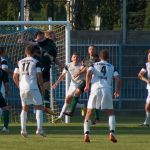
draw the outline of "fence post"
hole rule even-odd
[[[119,56],[118,54],[119,59],[118,57],[119,63],[119,74],[121,79],[122,75],[122,50],[123,46],[121,43],[119,46]],[[121,91],[123,90],[120,90],[120,93],[118,105],[118,109],[121,110],[122,108],[122,96]]]

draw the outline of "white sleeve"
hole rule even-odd
[[[39,67],[37,67],[36,70],[37,73],[41,73],[41,68]]]
[[[62,74],[66,74],[67,72],[67,70],[65,69],[63,69]]]
[[[15,68],[14,73],[19,74],[19,68]]]
[[[92,74],[94,70],[94,66],[93,68],[92,66],[88,68],[87,72],[92,72]]]
[[[146,73],[146,69],[144,68],[142,68],[140,72],[142,72]]]

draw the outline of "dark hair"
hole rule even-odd
[[[35,38],[39,35],[44,35],[44,32],[40,31],[38,31],[34,34],[34,38]]]
[[[34,53],[34,49],[35,51],[34,46],[35,45],[28,45],[25,49],[25,54],[33,55]]]
[[[107,60],[109,58],[109,54],[108,51],[104,50],[101,50],[99,55],[101,59]]]
[[[76,52],[73,52],[72,55],[78,55],[78,56],[80,55]]]

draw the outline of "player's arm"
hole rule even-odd
[[[56,88],[61,81],[65,78],[65,74],[66,74],[68,70],[68,66],[66,65],[62,73],[59,77],[57,81],[53,84],[52,88],[55,89],[56,89]]]
[[[142,68],[140,72],[138,74],[138,78],[143,81],[147,83],[150,83],[150,80],[145,77],[146,69]]]
[[[41,68],[41,66],[39,62],[37,62],[36,65],[36,73],[38,85],[40,86],[40,91],[41,89],[42,94],[44,94],[44,86],[43,82],[44,84],[43,80]]]
[[[59,77],[57,81],[53,84],[52,88],[55,89],[56,89],[56,88],[61,81],[65,78],[65,73],[62,72],[62,73]]]
[[[28,41],[20,38],[19,40],[18,38],[18,43],[21,44],[36,45],[38,45],[38,42],[34,41]]]
[[[120,76],[119,78],[119,74],[115,69],[114,74],[114,78],[116,82],[116,88],[114,94],[115,98],[116,98],[120,95],[121,81]]]
[[[3,60],[1,63],[1,68],[9,74],[13,75],[11,74],[13,74],[13,70],[12,72],[8,67],[8,64],[6,60]]]
[[[19,68],[17,66],[14,71],[13,78],[13,80],[17,87],[19,88]]]
[[[79,71],[78,73],[74,75],[74,79],[75,78],[81,75],[86,73],[86,67],[84,65]]]
[[[93,67],[89,67],[88,71],[87,69],[86,78],[86,85],[84,89],[85,92],[88,92],[90,87],[90,84],[92,76],[93,71]]]
[[[4,70],[3,73],[3,79],[5,90],[5,94],[8,95],[9,95],[10,91],[9,86],[9,82],[8,75]]]

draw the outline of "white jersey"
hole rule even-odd
[[[106,61],[99,61],[101,62],[97,62],[92,65],[94,66],[89,67],[88,71],[92,71],[91,87],[91,91],[104,87],[111,88],[112,80],[112,78],[119,75],[117,71],[115,70],[113,65],[112,65]]]
[[[71,62],[72,63],[68,63],[65,67],[63,71],[63,73],[67,73],[68,72],[70,74],[71,78],[71,84],[77,84],[81,83],[82,80],[85,80],[85,74],[82,74],[78,76],[75,78],[74,79],[74,75],[75,75],[85,67],[80,63],[79,63],[76,65],[75,65]]]
[[[145,68],[143,68],[142,67],[141,72],[147,73],[147,77],[150,81],[150,62],[148,62],[144,65],[146,65]],[[150,84],[147,84],[147,89],[150,89]]]
[[[21,59],[18,63],[18,67],[16,67],[14,73],[20,74],[19,75],[19,88],[20,90],[24,90],[39,89],[38,87],[37,78],[36,74],[39,72],[41,72],[41,68],[39,62],[35,59],[32,57],[27,57],[23,59]]]

